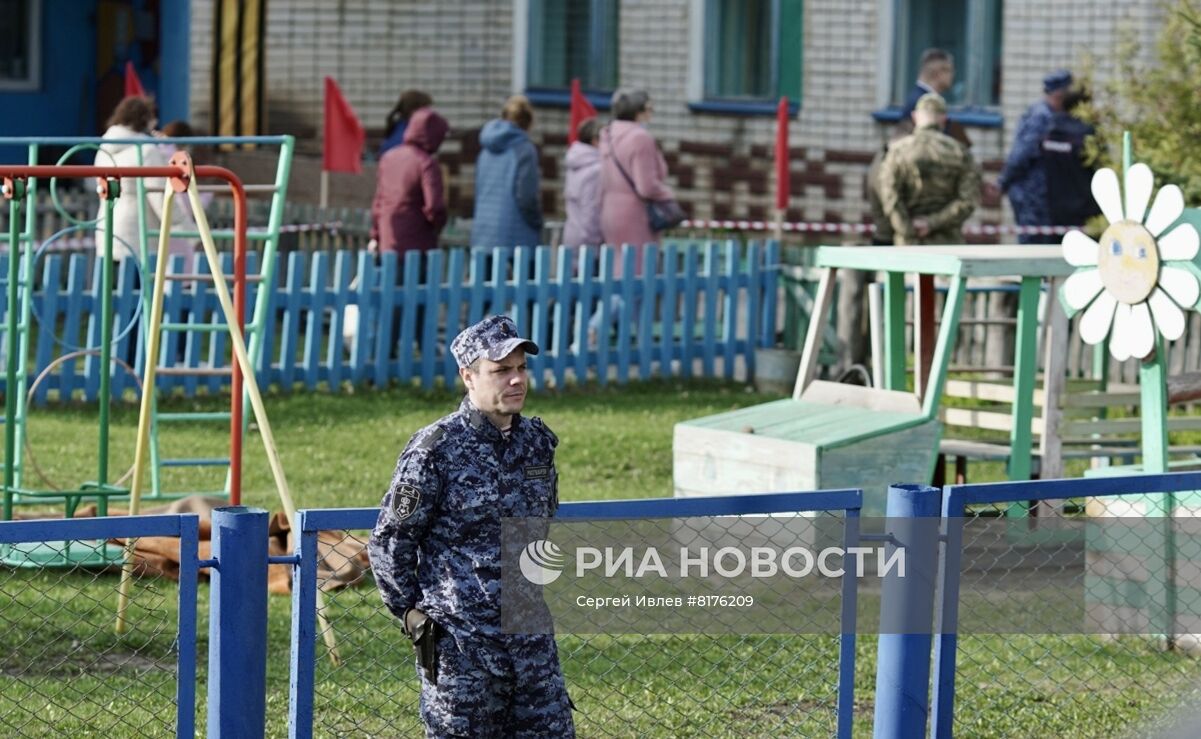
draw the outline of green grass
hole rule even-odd
[[[675,422],[766,401],[769,397],[752,393],[740,385],[696,381],[688,384],[652,383],[559,393],[534,393],[527,412],[543,417],[561,439],[557,455],[563,500],[621,499],[671,496],[671,434]],[[458,407],[457,394],[395,389],[335,395],[323,393],[268,396],[268,414],[297,507],[378,506],[399,452],[413,432]],[[34,456],[53,483],[62,486],[96,478],[96,409],[76,404],[66,408],[34,408],[29,415],[29,436]],[[223,456],[228,450],[227,422],[164,425],[161,445],[168,456]],[[252,433],[246,439],[243,503],[278,509],[277,496],[259,436]],[[116,477],[132,465],[137,410],[132,404],[119,406],[112,416],[110,466]],[[225,473],[188,470],[166,470],[167,489],[220,489]],[[210,399],[193,400],[173,399],[160,405],[160,411],[220,410],[228,400]]]
[[[565,635],[560,638],[561,657],[576,704],[580,736],[830,736],[835,724],[838,642],[836,636]],[[118,639],[111,629],[117,579],[110,573],[0,570],[0,734],[111,736],[161,735],[173,717],[175,587],[164,581],[144,581],[135,588],[134,635]],[[1136,731],[1196,688],[1200,664],[1131,638],[1109,643],[1090,636],[992,636],[963,637],[959,652],[957,731],[962,736],[1105,736]],[[658,383],[533,395],[529,411],[544,417],[559,435],[560,491],[565,501],[671,496],[671,433],[675,422],[769,400],[740,386],[714,382]],[[290,485],[299,507],[377,506],[399,451],[414,430],[456,407],[457,395],[394,389],[345,395],[307,394],[268,397],[267,404]],[[328,594],[327,612],[345,661],[336,668],[320,655],[317,668],[317,735],[409,736],[419,734],[412,660],[394,621],[382,608],[374,588],[367,585]],[[32,410],[29,429],[34,453],[53,481],[70,486],[95,477],[96,409],[74,407]],[[268,714],[271,736],[286,735],[290,599],[273,596],[269,616]],[[163,444],[172,455],[218,456],[228,440],[221,424],[194,424],[166,429]],[[247,438],[244,502],[276,511],[279,506],[258,435]],[[858,639],[856,735],[868,735],[873,707],[875,636]],[[119,472],[131,464],[136,410],[122,405],[114,414],[111,466]],[[208,586],[201,586],[199,607],[200,667],[198,723],[203,727]],[[220,473],[173,472],[167,483],[194,489],[220,488]],[[165,402],[164,410],[215,410],[221,399]]]

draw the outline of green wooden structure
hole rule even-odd
[[[1061,299],[1068,314],[1081,313],[1081,326],[1092,322],[1096,330],[1081,336],[1090,343],[1108,346],[1116,359],[1139,359],[1141,463],[1098,468],[1086,472],[1086,477],[1158,473],[1201,466],[1199,458],[1169,461],[1167,342],[1180,337],[1188,324],[1177,315],[1201,308],[1201,271],[1198,267],[1201,211],[1184,208],[1182,192],[1174,185],[1162,186],[1152,205],[1153,175],[1146,165],[1133,163],[1132,143],[1128,132],[1124,139],[1122,185],[1114,170],[1099,170],[1093,181],[1093,193],[1110,224],[1098,243],[1070,234],[1064,241],[1064,258],[1079,268],[1071,278],[1083,287],[1065,291]],[[1201,604],[1193,597],[1180,598],[1182,589],[1194,596],[1201,584],[1195,579],[1199,560],[1194,539],[1180,549],[1176,534],[1180,519],[1201,518],[1201,490],[1185,493],[1125,496],[1115,506],[1098,499],[1087,501],[1086,512],[1097,520],[1127,517],[1125,531],[1119,521],[1116,537],[1102,525],[1090,527],[1087,539],[1086,606],[1091,629],[1110,633],[1156,634],[1166,648],[1180,647],[1201,654]],[[1122,312],[1145,314],[1145,323],[1133,332],[1123,325]],[[1145,518],[1147,524],[1135,527],[1129,521]]]
[[[1034,246],[999,249],[995,246],[920,246],[912,247],[820,247],[815,260],[822,273],[792,398],[676,424],[673,443],[674,483],[676,497],[755,492],[801,491],[847,487],[862,488],[865,495],[864,516],[883,516],[886,488],[893,483],[929,481],[931,477],[941,435],[939,408],[968,281],[974,278],[1016,278],[1021,280],[1014,376],[1015,395],[1009,476],[1013,479],[1027,479],[1031,466],[1033,399],[1037,369],[1038,301],[1043,279],[1071,274],[1058,246]],[[882,273],[885,289],[882,376],[875,387],[850,386],[816,379],[821,332],[832,303],[835,274],[840,268]],[[905,275],[915,275],[915,307],[912,392],[909,388],[909,351],[905,338]],[[945,278],[949,283],[940,321],[935,321],[935,278]]]

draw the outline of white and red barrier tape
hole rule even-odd
[[[318,223],[294,224],[284,224],[280,226],[279,233],[295,233],[319,231],[328,231],[332,233],[338,232],[344,225],[341,220]],[[266,228],[250,228],[249,232],[267,232]]]
[[[780,229],[785,232],[809,233],[842,233],[867,234],[874,232],[874,226],[869,223],[791,222],[783,222]],[[998,235],[1003,234],[1036,235],[1059,235],[1067,233],[1075,227],[1061,226],[1019,226],[977,225],[964,227],[963,232],[970,235]],[[717,229],[741,231],[770,231],[776,228],[775,222],[758,220],[685,220],[679,226],[683,228]]]

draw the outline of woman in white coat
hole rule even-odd
[[[152,133],[157,121],[154,101],[147,97],[130,96],[120,102],[109,119],[103,139],[136,140],[145,139],[145,143],[106,143],[101,145],[94,159],[95,166],[164,166],[168,164],[169,155]],[[138,221],[137,178],[121,178],[121,194],[114,205],[113,220],[113,257],[117,263],[131,256],[140,262],[142,245]],[[147,232],[158,229],[162,215],[163,193],[166,183],[164,178],[143,178],[145,194],[145,215]],[[103,253],[106,228],[103,204],[97,214],[97,224],[95,234],[97,254]],[[174,228],[178,230],[195,230],[194,222],[185,210],[176,207],[173,214]],[[151,241],[145,246],[152,255],[157,248],[157,241]],[[137,157],[141,148],[141,162]]]

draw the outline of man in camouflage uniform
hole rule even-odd
[[[1064,109],[1064,100],[1072,83],[1072,75],[1065,69],[1047,75],[1043,80],[1044,98],[1030,106],[1019,121],[1014,143],[998,181],[1000,189],[1008,195],[1018,225],[1047,225],[1051,223],[1051,211],[1045,171],[1043,165],[1043,144],[1056,114]],[[1059,236],[1040,234],[1023,234],[1019,236],[1019,243],[1059,243]]]
[[[574,737],[571,706],[560,667],[553,634],[505,634],[501,625],[501,526],[503,517],[552,517],[557,507],[556,436],[537,418],[520,416],[528,389],[525,355],[539,353],[536,344],[519,336],[514,322],[506,316],[491,316],[461,332],[450,347],[468,392],[457,411],[416,432],[401,454],[369,544],[370,561],[385,605],[400,619],[405,633],[418,644],[421,714],[428,737]]]
[[[916,131],[891,146],[880,167],[879,178],[880,204],[893,229],[896,245],[928,244],[958,244],[963,242],[962,225],[975,209],[980,195],[980,174],[972,157],[964,146],[940,131],[946,119],[946,104],[939,94],[927,93],[917,102],[913,115]]]

